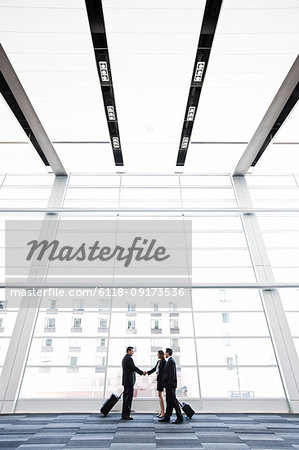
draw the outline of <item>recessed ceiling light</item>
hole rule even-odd
[[[112,140],[113,148],[115,148],[119,149],[120,147],[119,138],[117,137],[113,137]]]
[[[201,82],[203,77],[203,74],[205,66],[205,62],[201,61],[203,62],[198,62],[196,66],[195,74],[194,78],[194,82]]]
[[[187,115],[187,121],[192,121],[194,120],[196,107],[192,106],[193,107],[189,107]]]
[[[116,120],[115,111],[113,106],[107,106],[108,118],[109,120],[114,121]]]
[[[184,137],[182,140],[181,147],[182,149],[186,149],[188,147],[189,137]]]
[[[107,62],[105,61],[99,61],[99,64],[101,79],[104,83],[105,82],[109,81],[109,77],[108,70]]]

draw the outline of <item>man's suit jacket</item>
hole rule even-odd
[[[169,386],[175,389],[176,389],[177,385],[176,365],[175,360],[171,357],[170,356],[165,366],[162,377],[162,383],[163,387]]]
[[[132,386],[135,384],[136,378],[135,372],[136,372],[140,375],[144,374],[143,373],[138,367],[136,367],[132,358],[129,354],[126,354],[123,359],[122,362],[122,367],[123,371],[122,378],[122,385],[127,386]]]

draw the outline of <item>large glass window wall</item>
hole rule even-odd
[[[127,307],[112,307],[106,311],[86,309],[82,306],[81,311],[45,308],[39,311],[24,378],[19,398],[72,397],[102,398],[112,393],[121,391],[121,362],[127,346],[133,345],[135,349],[134,362],[145,371],[156,365],[157,351],[169,346],[173,348],[178,370],[178,394],[182,397],[257,398],[281,398],[284,394],[276,359],[259,292],[255,290],[193,289],[190,293],[190,308],[183,305],[175,307],[172,301],[166,306],[157,296],[149,308],[138,308],[138,298],[134,298],[135,304],[124,301]],[[137,377],[134,395],[141,398],[151,398],[156,396],[155,377]]]
[[[273,332],[264,308],[263,291],[249,286],[257,282],[250,244],[243,225],[242,213],[238,211],[233,183],[230,175],[216,176],[172,175],[164,176],[110,175],[74,175],[69,177],[60,208],[75,208],[73,212],[60,213],[60,220],[81,219],[152,220],[192,220],[192,282],[197,288],[186,289],[184,299],[151,296],[146,306],[140,307],[138,297],[113,297],[99,298],[98,307],[86,306],[84,298],[74,298],[73,308],[61,308],[57,298],[44,298],[36,315],[32,334],[28,343],[28,352],[19,382],[18,400],[55,399],[104,399],[113,392],[121,393],[121,360],[128,345],[133,345],[135,349],[134,361],[142,369],[147,370],[155,366],[157,351],[169,346],[173,348],[178,370],[178,394],[180,398],[199,399],[285,399],[286,392],[277,351],[273,342]],[[267,177],[246,177],[254,208],[266,209],[256,214],[276,282],[296,282],[299,278],[299,252],[295,247],[299,237],[299,212],[267,212],[266,208],[297,208],[299,196],[298,180],[295,176]],[[54,178],[50,176],[25,176],[7,175],[2,177],[0,192],[0,208],[16,208],[15,212],[1,212],[2,245],[0,250],[1,282],[4,283],[5,248],[3,235],[6,219],[43,219],[45,212],[17,212],[18,208],[47,208]],[[0,370],[3,365],[13,332],[18,310],[8,307],[3,288],[0,304]],[[297,352],[299,348],[297,289],[279,290]],[[133,396],[143,400],[156,398],[155,375],[137,378]],[[217,284],[215,288],[199,287],[206,284]],[[241,284],[248,287],[237,288]]]

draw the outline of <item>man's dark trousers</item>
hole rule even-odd
[[[133,395],[133,385],[125,385],[124,388],[123,398],[122,417],[129,417],[131,412],[131,408]]]
[[[172,414],[174,408],[176,412],[177,418],[178,420],[183,421],[183,417],[182,415],[180,406],[176,397],[175,388],[169,385],[165,385],[166,391],[166,404],[167,402],[166,412],[164,418],[167,420],[169,420]]]

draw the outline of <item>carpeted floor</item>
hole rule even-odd
[[[250,449],[299,449],[299,415],[253,414],[197,414],[190,420],[185,420],[183,424],[177,425],[165,423],[158,423],[158,419],[152,414],[135,414],[133,422],[121,421],[119,414],[111,414],[105,418],[98,414],[42,414],[6,415],[0,416],[0,449],[26,449],[30,450],[77,449],[85,450],[99,448],[124,449],[154,449],[158,448],[185,449],[233,450]]]

